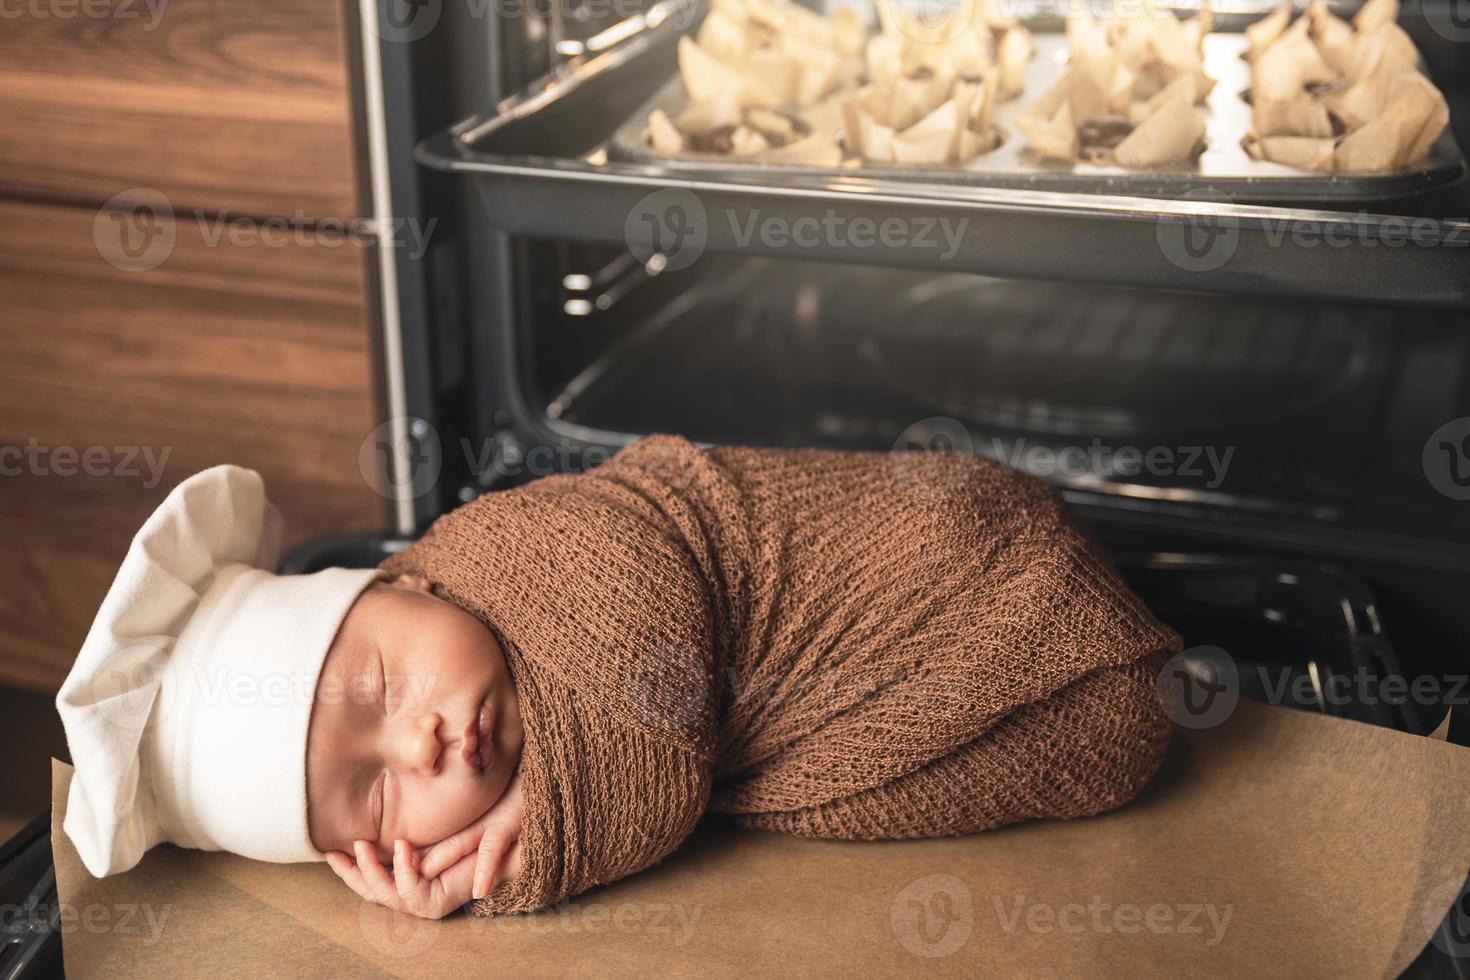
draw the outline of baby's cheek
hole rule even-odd
[[[426,782],[406,789],[402,813],[399,820],[399,832],[415,847],[428,846],[443,840],[470,825],[488,808],[489,804],[480,805],[474,794],[466,788]]]

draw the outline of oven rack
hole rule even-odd
[[[1320,208],[1229,203],[1202,189],[1175,199],[951,184],[781,169],[779,173],[690,172],[675,165],[609,159],[605,144],[620,124],[665,83],[674,69],[675,43],[688,18],[672,17],[660,3],[600,51],[579,56],[483,115],[475,115],[425,138],[415,149],[419,164],[468,181],[479,219],[495,229],[532,237],[624,244],[642,259],[662,266],[687,264],[707,252],[985,274],[998,277],[1102,282],[1123,285],[1455,309],[1470,308],[1470,220],[1445,214],[1435,201],[1354,210],[1352,200]],[[817,235],[766,234],[772,219],[783,229],[825,229]],[[870,228],[901,227],[903,235],[872,235]]]

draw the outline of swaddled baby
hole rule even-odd
[[[258,490],[231,467],[232,504],[197,505],[191,520],[150,519],[134,548],[154,560],[168,551],[159,541],[229,523],[240,540],[200,547],[165,622],[129,622],[160,636],[173,709],[149,715],[131,782],[107,766],[125,754],[88,742],[101,706],[94,681],[140,596],[123,571],[59,700],[78,768],[65,827],[94,874],[124,870],[162,839],[272,860],[325,860],[360,896],[434,918],[472,899],[476,914],[532,910],[652,866],[677,847],[707,810],[728,812],[739,825],[815,837],[869,839],[963,834],[1027,819],[1095,814],[1131,800],[1159,768],[1171,728],[1153,692],[1158,668],[1180,638],[1149,615],[1046,485],[995,462],[962,455],[696,446],[676,436],[641,438],[596,469],[489,494],[440,518],[419,541],[370,571],[277,577]],[[190,675],[276,673],[305,664],[310,693],[283,708],[204,699]],[[219,569],[245,563],[244,586],[218,586]],[[231,756],[230,778],[217,778],[219,754]],[[223,748],[251,739],[261,752]]]

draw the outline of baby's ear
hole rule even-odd
[[[428,593],[432,591],[432,585],[428,579],[421,575],[404,573],[387,582],[382,583],[385,587],[398,588]]]

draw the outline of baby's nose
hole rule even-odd
[[[427,712],[413,720],[402,741],[403,761],[404,765],[411,769],[431,774],[437,770],[439,758],[443,748],[439,733],[442,722],[441,716],[434,712]]]

